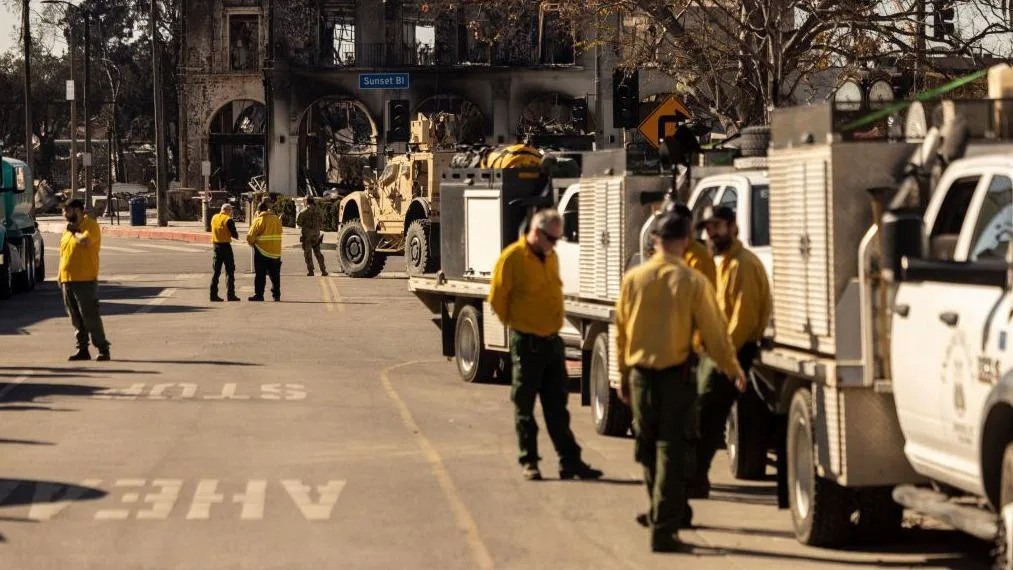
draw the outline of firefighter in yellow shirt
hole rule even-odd
[[[635,459],[644,467],[644,476],[651,502],[650,511],[637,520],[651,527],[651,550],[668,552],[688,550],[678,539],[678,528],[691,525],[692,514],[687,501],[687,463],[690,459],[689,441],[692,437],[696,387],[692,372],[694,332],[699,332],[715,360],[740,389],[745,387],[745,376],[740,369],[712,288],[702,274],[689,268],[683,260],[692,225],[690,217],[671,211],[658,219],[652,232],[655,252],[652,258],[628,272],[623,280],[615,312],[617,364],[622,378],[620,397],[632,407],[635,442]]]
[[[222,298],[218,296],[220,275],[224,266],[226,274],[227,286],[227,299],[231,302],[241,301],[235,291],[235,259],[231,243],[232,239],[238,239],[239,235],[232,217],[232,204],[223,204],[219,213],[214,216],[211,221],[211,238],[213,246],[213,271],[210,289],[210,302],[223,302]]]
[[[100,316],[98,292],[99,256],[101,241],[101,233],[98,223],[84,212],[84,202],[75,198],[64,205],[64,216],[68,224],[61,238],[60,249],[59,282],[66,310],[76,331],[77,352],[69,357],[70,361],[91,360],[88,345],[89,338],[99,352],[96,361],[110,361],[110,344],[106,338],[103,324]]]
[[[274,301],[280,301],[281,296],[280,279],[282,240],[282,224],[277,215],[270,211],[268,202],[264,201],[257,206],[258,213],[249,230],[246,240],[254,249],[254,295],[249,297],[248,301],[263,302],[267,278],[270,277],[272,288],[272,294]]]
[[[747,374],[759,352],[759,346],[772,312],[772,301],[769,282],[762,262],[752,253],[745,249],[737,237],[736,213],[731,208],[720,206],[705,210],[698,228],[706,229],[713,253],[722,257],[718,266],[717,301],[728,323],[728,334],[736,351],[740,366]],[[698,405],[700,440],[697,446],[696,472],[690,491],[690,498],[708,498],[710,485],[708,475],[714,455],[725,437],[724,431],[728,415],[738,396],[728,376],[701,363],[699,375],[701,380],[700,395]],[[713,360],[713,349],[705,342],[705,349]]]
[[[522,476],[527,480],[540,480],[542,476],[538,466],[537,423],[534,417],[535,400],[540,397],[546,425],[559,459],[559,474],[561,479],[599,479],[603,473],[581,461],[581,450],[570,428],[570,417],[567,408],[568,386],[563,342],[558,333],[563,325],[563,295],[558,258],[553,250],[563,231],[563,219],[556,210],[542,210],[535,214],[526,235],[503,251],[494,268],[488,300],[493,310],[502,322],[510,328],[510,346],[512,362],[512,397]]]

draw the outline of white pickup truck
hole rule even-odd
[[[769,160],[774,327],[757,368],[764,400],[785,423],[778,445],[780,502],[790,510],[797,539],[807,545],[842,545],[858,540],[887,540],[899,531],[904,507],[927,514],[984,540],[999,540],[1002,567],[1010,568],[1008,540],[1013,513],[1013,363],[1007,348],[1013,306],[1010,299],[1010,236],[1013,231],[1013,136],[1010,111],[1000,100],[916,103],[909,114],[907,140],[885,138],[886,128],[848,129],[855,116],[826,105],[775,111]],[[935,113],[937,127],[915,129]]]

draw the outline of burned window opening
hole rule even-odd
[[[366,167],[374,167],[377,162],[377,135],[373,121],[363,105],[356,100],[331,98],[319,101],[308,108],[300,125],[299,162],[299,182],[303,193],[310,187],[317,194],[332,192],[342,195],[354,190],[362,189]]]
[[[259,53],[259,16],[255,14],[232,14],[228,16],[229,44],[229,59],[231,71],[244,72],[255,71],[259,69],[260,62]]]
[[[320,31],[321,64],[328,66],[353,66],[358,63],[359,55],[356,48],[357,40],[357,29],[355,11],[355,0],[337,0],[339,1],[321,2],[320,11],[321,33]]]
[[[209,149],[212,166],[211,187],[235,193],[249,191],[249,181],[254,177],[263,175],[265,171],[266,120],[268,112],[263,104],[252,100],[237,100],[227,104],[218,111],[212,120],[209,132]]]

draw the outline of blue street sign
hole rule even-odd
[[[409,88],[410,82],[408,73],[366,73],[359,75],[359,87],[361,90],[374,89],[396,89],[401,90]]]

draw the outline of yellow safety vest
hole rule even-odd
[[[273,259],[281,259],[282,237],[282,225],[280,219],[272,212],[260,212],[256,218],[250,228],[247,238],[247,242],[252,245],[264,256]]]
[[[232,236],[228,228],[228,223],[232,216],[222,213],[218,213],[211,219],[211,241],[215,244],[229,244],[232,240]]]

